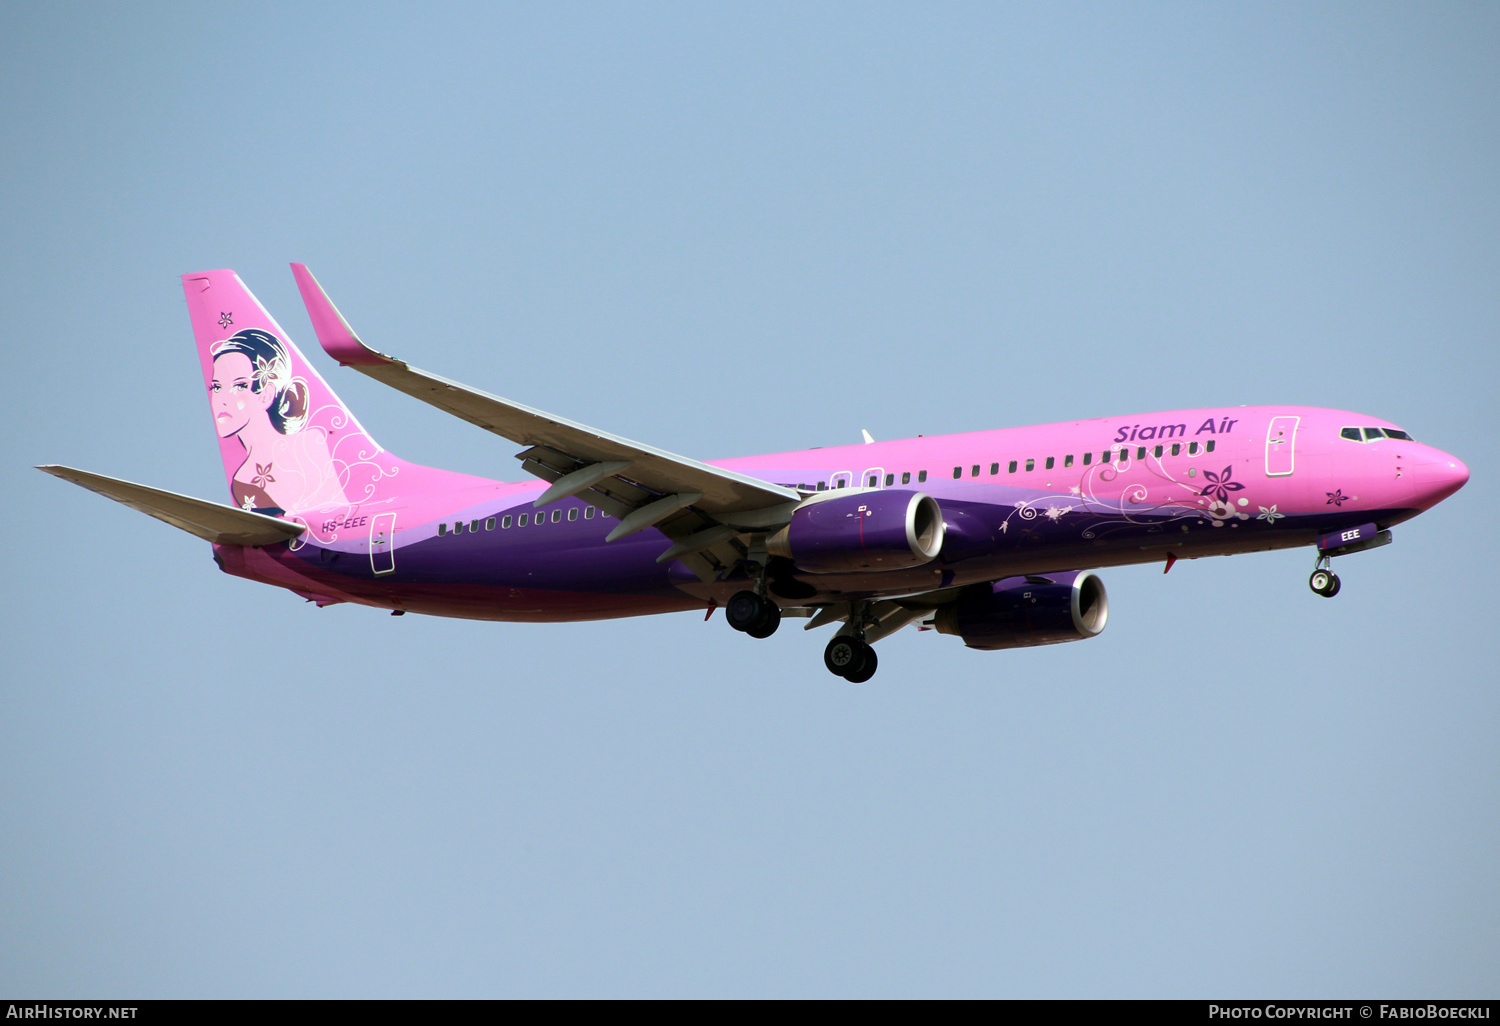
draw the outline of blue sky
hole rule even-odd
[[[0,9],[0,341],[11,385],[0,466],[8,554],[0,633],[0,992],[140,996],[894,995],[1101,996],[1493,996],[1500,987],[1500,710],[1493,609],[1497,333],[1500,322],[1500,16],[1491,5],[664,5],[130,5],[53,5]],[[946,637],[906,631],[882,644],[880,676],[853,688],[821,669],[822,634],[787,629],[759,643],[695,614],[566,626],[472,623],[312,605],[217,572],[203,543],[29,468],[55,461],[222,501],[224,487],[177,275],[233,266],[306,351],[316,350],[286,262],[306,261],[365,339],[436,373],[701,459],[893,437],[1196,406],[1286,402],[1349,408],[1391,420],[1469,462],[1474,480],[1382,549],[1337,561],[1345,588],[1331,603],[1309,593],[1310,550],[1110,570],[1111,625],[1096,641],[1035,652],[977,653]],[[325,361],[318,366],[382,444],[409,460],[518,480],[513,446]]]

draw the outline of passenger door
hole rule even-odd
[[[370,558],[373,572],[376,576],[394,572],[394,540],[396,512],[385,512],[374,517],[371,524],[370,543]]]
[[[1300,420],[1299,416],[1280,416],[1272,418],[1268,428],[1265,457],[1266,476],[1290,476],[1294,469],[1294,453],[1295,437]]]

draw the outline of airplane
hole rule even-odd
[[[870,680],[879,664],[873,644],[908,625],[956,636],[970,648],[993,651],[1098,637],[1108,620],[1108,598],[1098,568],[1206,557],[1313,545],[1312,591],[1329,598],[1341,590],[1330,560],[1390,543],[1391,529],[1453,494],[1469,480],[1465,464],[1385,420],[1347,411],[1295,405],[1182,410],[880,442],[865,432],[857,444],[710,461],[677,455],[462,385],[375,350],[361,341],[304,264],[291,267],[318,341],[331,359],[523,447],[515,456],[534,480],[510,483],[405,462],[379,446],[231,269],[186,274],[182,280],[232,503],[224,505],[54,464],[39,468],[212,542],[213,560],[228,574],[284,588],[320,607],[346,602],[388,610],[496,621],[575,621],[723,607],[729,626],[754,638],[769,638],[785,617],[806,619],[805,630],[839,623],[823,655],[828,671],[855,684]]]

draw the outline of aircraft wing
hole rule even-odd
[[[210,542],[227,545],[262,546],[290,540],[302,534],[305,529],[302,525],[260,514],[63,466],[45,465],[37,469],[105,496]]]
[[[538,507],[574,495],[620,520],[609,541],[654,525],[676,543],[662,557],[681,559],[701,578],[709,581],[744,552],[733,540],[743,530],[762,530],[785,523],[801,497],[797,491],[651,447],[510,401],[416,368],[370,348],[358,338],[304,264],[290,265],[321,346],[336,361],[504,438],[528,447],[517,455],[526,471],[553,484],[534,503]]]

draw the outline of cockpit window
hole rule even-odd
[[[1372,427],[1346,427],[1341,429],[1340,436],[1345,439],[1366,443],[1387,438],[1409,441],[1413,440],[1408,433],[1400,429]]]

